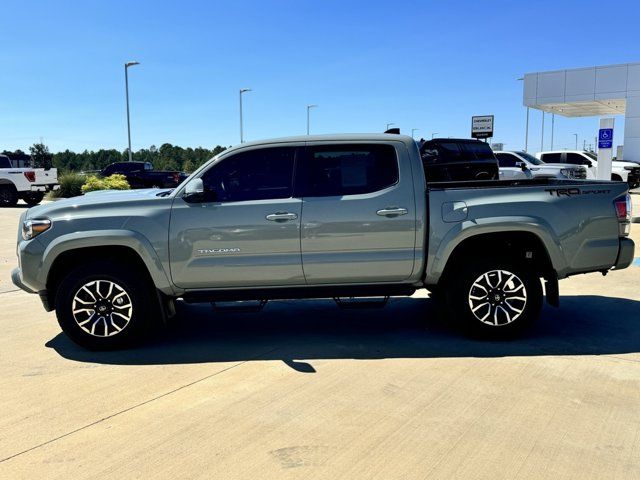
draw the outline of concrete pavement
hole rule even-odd
[[[18,218],[23,209],[0,209],[0,372],[0,478],[222,478],[226,479],[445,478],[640,478],[640,266],[613,273],[581,275],[561,282],[561,309],[545,307],[542,320],[526,338],[509,342],[480,342],[461,337],[438,319],[432,301],[423,294],[395,300],[384,310],[341,311],[330,301],[271,302],[262,313],[214,313],[208,305],[180,305],[180,320],[163,336],[138,349],[121,352],[94,353],[81,350],[60,333],[54,314],[44,313],[37,297],[15,290],[7,276],[15,264],[15,240]],[[640,228],[633,226],[632,236],[640,245]],[[640,211],[640,196],[634,195],[636,214]]]

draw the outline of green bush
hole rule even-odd
[[[102,190],[127,190],[131,188],[125,176],[120,174],[115,174],[105,178],[98,177],[94,175],[88,176],[81,188],[83,194],[84,193]]]
[[[61,174],[58,179],[60,186],[58,190],[51,192],[51,196],[55,198],[67,198],[82,195],[82,187],[84,184],[86,179],[85,175],[72,172]]]

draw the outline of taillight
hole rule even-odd
[[[175,173],[173,173],[173,178],[176,183],[179,183],[179,173],[177,172]]]
[[[620,236],[628,236],[630,232],[630,224],[632,216],[632,209],[631,198],[629,194],[626,195],[615,200],[614,203],[616,211],[617,218],[619,223],[619,232]]]
[[[28,172],[23,172],[26,179],[30,182],[35,182],[36,176],[34,171],[26,171]]]

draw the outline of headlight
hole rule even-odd
[[[634,169],[638,167],[628,166],[624,166],[626,167],[622,167],[626,170],[631,171],[636,170]]]
[[[51,226],[51,221],[48,219],[30,219],[23,222],[22,229],[22,236],[24,240],[30,240],[49,229]]]
[[[569,169],[562,169],[561,168],[560,173],[566,177],[570,177],[571,173],[571,170]]]

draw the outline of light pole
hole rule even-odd
[[[310,133],[310,109],[318,107],[318,105],[314,104],[310,104],[312,105],[307,105],[307,135],[311,134]]]
[[[126,101],[127,124],[128,138],[128,158],[130,163],[132,160],[131,142],[130,123],[129,97],[128,82],[128,68],[132,66],[139,65],[139,62],[135,61],[129,61],[124,64],[125,72],[125,79]]]
[[[243,143],[243,108],[242,97],[243,93],[251,91],[251,89],[249,88],[241,88],[239,91],[239,103],[240,125],[240,142]]]
[[[530,107],[527,106],[526,111],[526,121],[525,142],[525,146],[524,151],[527,152],[528,150],[528,146],[529,126],[529,119]],[[518,81],[524,81],[524,77],[521,77],[516,80]]]
[[[553,150],[554,144],[554,129],[555,115],[556,114],[552,113],[551,133],[551,150]]]
[[[575,136],[575,150],[578,150],[578,134],[576,133],[572,134]]]
[[[546,112],[542,111],[542,118],[541,137],[541,147],[540,151],[544,151],[544,129],[545,117],[545,113]]]
[[[395,123],[391,122],[386,124],[386,128],[385,131],[390,129],[388,128],[393,125],[395,125]]]
[[[411,135],[413,139],[414,137],[415,130],[416,131],[420,130],[417,128],[412,128],[411,131]]]
[[[431,139],[434,139],[435,135],[439,134],[439,132],[433,132],[431,135]]]

